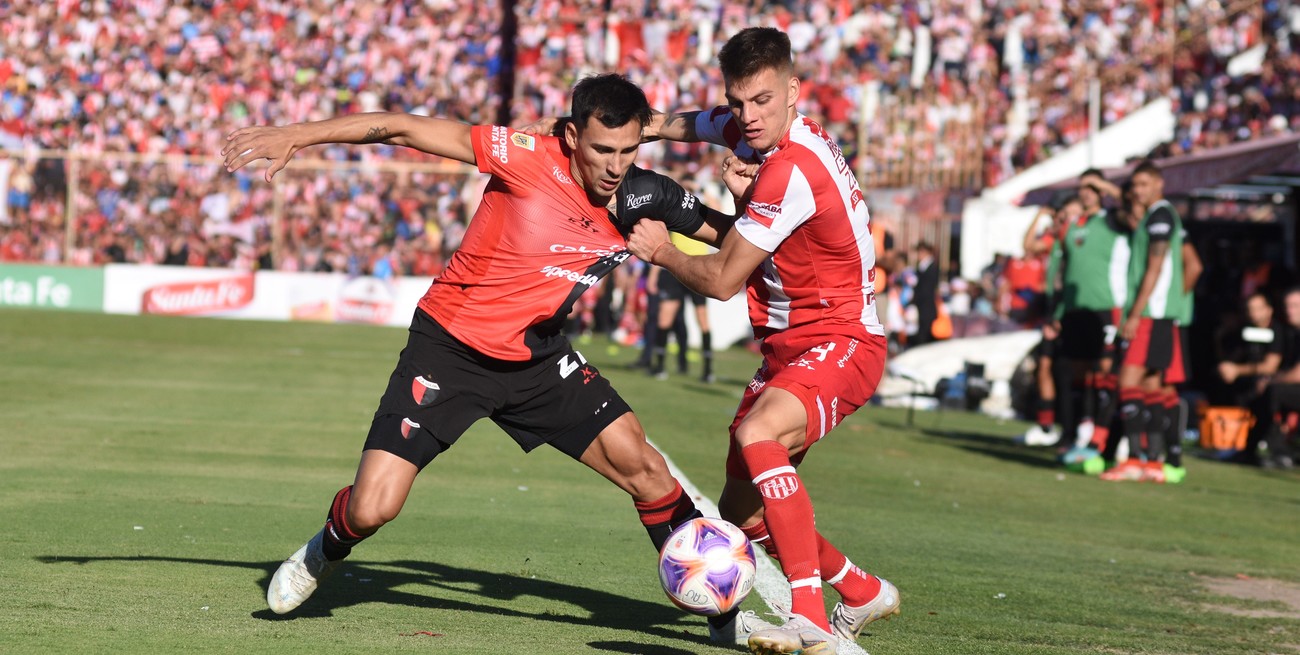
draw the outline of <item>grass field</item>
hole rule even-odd
[[[0,652],[229,652],[612,653],[676,655],[736,652],[708,644],[702,622],[671,607],[658,587],[651,549],[626,497],[602,479],[547,448],[526,456],[496,427],[483,422],[421,475],[401,517],[364,545],[300,612],[279,618],[265,608],[264,587],[276,565],[318,529],[335,490],[349,482],[376,402],[406,334],[392,328],[113,316],[4,310],[0,312],[0,525]],[[820,529],[861,565],[896,582],[903,595],[902,618],[874,626],[859,643],[874,655],[1128,653],[1211,654],[1300,653],[1300,476],[1192,460],[1187,483],[1176,486],[1107,483],[1059,472],[1045,451],[1017,448],[1009,438],[1025,426],[957,413],[919,413],[914,430],[904,427],[904,411],[870,408],[849,419],[800,469],[816,503]],[[723,382],[709,387],[684,378],[659,383],[618,366],[634,354],[599,342],[579,347],[635,406],[652,439],[711,497],[720,489],[726,426],[756,359],[740,350],[720,354]],[[767,609],[753,596],[746,608]]]

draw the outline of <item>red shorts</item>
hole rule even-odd
[[[883,374],[887,348],[885,337],[864,332],[857,335],[836,335],[818,334],[784,339],[779,335],[764,342],[764,361],[748,386],[730,428],[732,439],[726,466],[728,477],[746,480],[750,477],[734,440],[735,433],[761,394],[768,388],[780,388],[794,395],[803,403],[806,416],[806,436],[804,450],[790,459],[796,467],[811,446],[871,398]]]
[[[1175,385],[1185,383],[1187,379],[1185,364],[1186,349],[1183,337],[1183,331],[1181,327],[1175,326],[1173,330],[1173,350],[1170,364],[1165,370],[1163,377],[1163,383],[1167,385]]]
[[[1148,371],[1164,371],[1170,367],[1174,359],[1174,353],[1180,349],[1177,343],[1177,329],[1172,319],[1154,319],[1142,317],[1135,336],[1128,344],[1122,362],[1124,366],[1134,366],[1141,367]]]

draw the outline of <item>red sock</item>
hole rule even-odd
[[[877,596],[881,587],[880,580],[876,576],[868,574],[854,564],[833,545],[819,533],[818,538],[819,561],[823,576],[829,576],[826,580],[840,595],[846,605],[855,606],[865,605]]]
[[[774,543],[771,539],[765,522],[761,520],[757,523],[749,526],[742,526],[741,529],[750,541],[756,543],[763,548],[770,557],[779,563],[780,559],[779,554]]]
[[[680,484],[675,481],[674,489],[661,498],[651,501],[635,501],[634,504],[638,512],[640,520],[645,527],[656,549],[661,552],[673,529],[691,519],[702,516],[695,506],[692,499],[684,491]]]
[[[818,552],[819,566],[823,580],[832,585],[848,605],[859,606],[871,601],[878,595],[881,586],[878,577],[866,573],[852,563],[818,531]],[[778,552],[769,534],[764,520],[752,525],[741,528],[750,540],[757,543],[764,548],[768,555],[779,562]]]
[[[803,616],[829,632],[830,627],[826,615],[822,593],[813,507],[809,496],[790,461],[786,447],[775,441],[760,441],[744,447],[740,453],[763,500],[765,522],[774,545],[780,552],[782,569],[791,585],[792,597],[792,612]]]

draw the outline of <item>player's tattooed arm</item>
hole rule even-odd
[[[363,139],[363,143],[383,143],[391,145],[393,144],[387,139],[389,132],[388,128],[380,126],[370,127]]]
[[[695,125],[699,110],[669,114],[657,112],[653,114],[650,122],[643,131],[643,142],[648,142],[660,139],[665,139],[673,141],[692,142],[699,142]]]

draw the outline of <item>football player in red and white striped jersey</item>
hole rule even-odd
[[[870,399],[883,372],[886,342],[874,305],[874,248],[864,196],[836,141],[818,123],[796,111],[801,82],[794,75],[788,36],[775,28],[748,28],[731,38],[719,53],[728,107],[656,117],[646,136],[687,141],[709,141],[761,162],[750,178],[730,164],[723,176],[744,209],[716,254],[689,257],[673,246],[661,224],[641,220],[629,240],[629,249],[639,257],[668,269],[690,289],[723,300],[745,288],[755,334],[762,342],[764,362],[750,384],[731,427],[732,442],[720,512],[778,558],[792,588],[792,615],[783,628],[755,633],[747,640],[753,653],[834,653],[838,638],[853,640],[867,623],[898,612],[898,594],[893,585],[857,568],[815,529],[812,503],[796,470],[810,446]],[[843,598],[829,621],[822,600],[822,580],[829,582]]]

